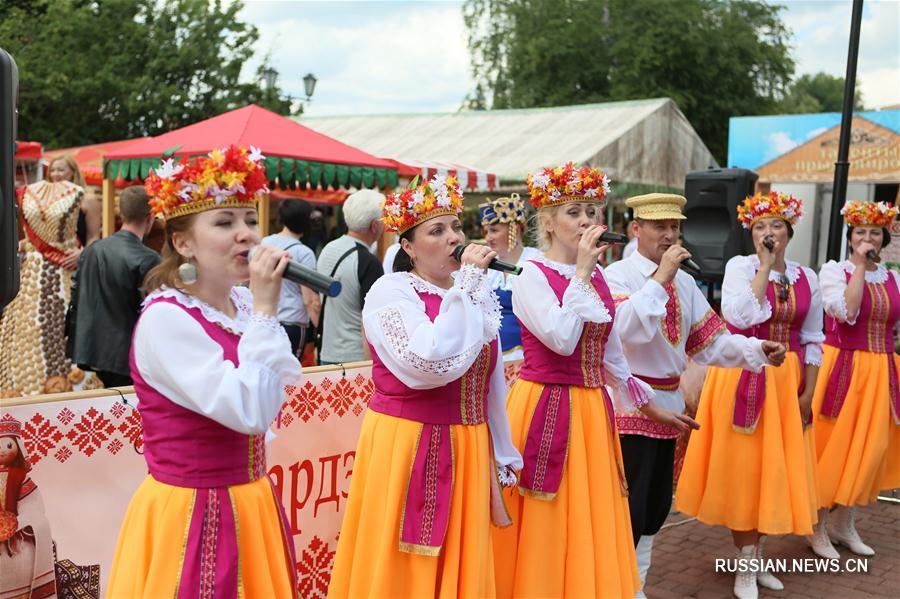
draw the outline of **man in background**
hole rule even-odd
[[[316,291],[284,278],[277,313],[278,319],[288,335],[294,355],[301,359],[306,340],[305,334],[311,321],[317,327],[320,307],[320,298]],[[312,270],[316,270],[316,259],[312,250],[301,242],[309,232],[311,205],[305,201],[297,199],[286,199],[279,206],[279,219],[283,227],[280,232],[261,239],[262,244],[273,246],[288,252],[292,260]]]
[[[373,190],[361,190],[349,196],[343,205],[343,215],[349,232],[324,246],[318,260],[317,268],[320,273],[336,278],[342,283],[342,291],[337,297],[324,299],[320,328],[321,342],[319,350],[319,364],[329,364],[368,360],[371,356],[363,341],[361,313],[365,297],[372,285],[384,272],[381,264],[369,248],[383,233],[382,212],[383,195]]]
[[[106,387],[128,386],[132,384],[129,367],[129,357],[132,333],[139,313],[143,296],[141,289],[145,275],[160,262],[160,255],[144,245],[143,240],[153,226],[154,218],[150,213],[147,193],[142,186],[131,186],[122,191],[119,201],[119,211],[123,223],[121,229],[111,236],[92,243],[82,253],[76,275],[77,294],[75,323],[73,361],[81,367],[94,371]]]

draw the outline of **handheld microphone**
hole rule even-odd
[[[494,257],[489,264],[487,268],[493,270],[518,275],[522,273],[522,267],[502,261],[495,257]],[[461,263],[461,256],[467,245],[458,245],[453,252],[453,256],[457,261]]]
[[[628,237],[625,235],[615,233],[608,231],[604,231],[600,236],[597,243],[598,247],[604,243],[619,244],[627,244],[629,241]]]
[[[774,239],[770,234],[764,237],[762,244],[767,248],[770,253],[774,250]]]
[[[868,260],[873,261],[871,262],[876,262],[876,261],[878,257],[877,253],[873,250],[869,250],[865,254]]]
[[[335,297],[339,295],[342,288],[342,284],[336,280],[304,266],[293,260],[289,260],[283,275],[283,278],[298,284],[306,286],[329,297]],[[257,246],[255,246],[249,250],[248,258],[252,258]]]
[[[680,268],[693,275],[695,274],[698,275],[702,274],[699,265],[690,258],[685,258],[681,263]]]

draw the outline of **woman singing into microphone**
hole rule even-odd
[[[821,296],[815,271],[785,259],[785,251],[802,212],[802,201],[786,194],[775,192],[748,197],[738,209],[738,220],[750,231],[757,254],[732,258],[726,265],[722,291],[722,316],[731,332],[783,344],[788,351],[781,366],[767,366],[759,373],[737,368],[710,367],[695,416],[701,428],[692,433],[676,493],[675,508],[707,524],[729,527],[740,561],[734,584],[734,594],[741,599],[758,596],[758,585],[775,590],[783,589],[782,583],[768,571],[757,572],[747,566],[763,556],[764,537],[769,534],[811,534],[816,517],[815,452],[810,410],[821,354],[823,316]]]
[[[524,365],[508,396],[507,407],[513,438],[524,459],[517,492],[509,499],[514,526],[495,532],[498,597],[634,597],[639,585],[621,453],[611,399],[604,385],[610,383],[638,406],[646,405],[655,393],[647,384],[632,377],[618,337],[611,331],[616,308],[597,259],[606,246],[597,244],[605,228],[598,224],[609,180],[599,169],[584,167],[576,169],[571,163],[528,176],[531,201],[538,209],[538,237],[545,255],[526,262],[522,274],[513,278],[513,311],[521,322]]]
[[[856,507],[874,501],[880,490],[900,487],[900,361],[894,352],[893,333],[900,319],[900,276],[872,260],[890,241],[889,227],[898,213],[896,208],[884,203],[855,201],[846,203],[842,211],[848,229],[849,259],[839,262],[830,261],[821,268],[820,278],[826,315],[824,355],[813,402],[813,410],[817,417],[815,426],[817,459],[819,522],[810,543],[818,555],[829,558],[840,557],[831,542],[839,542],[858,555],[873,556],[875,551],[860,539],[854,523]],[[837,509],[829,516],[829,509],[836,505]]]
[[[134,495],[122,525],[107,591],[110,598],[207,597],[296,597],[294,546],[280,503],[266,470],[265,435],[282,406],[285,384],[297,384],[302,370],[276,317],[282,277],[289,256],[284,251],[261,245],[251,259],[247,252],[259,242],[256,203],[267,194],[264,158],[257,150],[232,147],[189,162],[168,160],[152,171],[145,184],[153,213],[166,219],[166,240],[160,264],[146,275],[145,286],[150,291],[134,332],[130,362],[143,428],[144,455],[149,473]],[[249,280],[249,289],[239,285]]]
[[[399,233],[401,246],[393,272],[379,279],[368,293],[363,310],[363,328],[371,349],[375,390],[363,422],[356,453],[350,490],[329,590],[329,597],[492,597],[496,593],[490,525],[509,525],[499,486],[513,484],[522,459],[512,443],[504,405],[506,388],[497,335],[500,324],[500,309],[484,270],[496,254],[486,246],[468,245],[458,261],[452,255],[464,239],[459,216],[464,200],[454,177],[438,177],[386,198],[384,212],[385,229]]]

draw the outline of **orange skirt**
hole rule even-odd
[[[514,488],[505,492],[513,525],[503,529],[494,529],[494,560],[497,566],[497,597],[633,597],[640,584],[636,564],[627,497],[620,476],[621,453],[617,433],[611,426],[605,405],[598,389],[570,387],[572,409],[569,447],[561,483],[554,499],[548,500],[522,495]],[[518,379],[510,390],[507,406],[513,440],[519,450],[523,451],[531,420],[543,388],[541,384]]]
[[[864,505],[875,500],[880,490],[900,487],[900,425],[895,424],[889,402],[889,372],[885,354],[862,351],[854,351],[850,383],[846,398],[837,419],[826,418],[820,415],[829,379],[839,354],[838,348],[826,344],[813,403],[817,460],[818,506],[826,509],[836,504],[847,505]],[[900,372],[900,356],[891,356]]]
[[[106,594],[110,598],[152,598],[177,597],[188,527],[194,507],[195,489],[167,485],[147,476],[131,500],[120,533]],[[292,588],[291,558],[286,552],[279,501],[268,478],[263,477],[253,482],[229,487],[236,527],[239,562],[238,595],[245,597],[296,597],[296,590]]]
[[[709,525],[721,525],[737,531],[756,530],[765,534],[810,534],[817,519],[815,471],[815,442],[812,427],[803,430],[798,400],[801,366],[797,353],[790,351],[781,367],[766,367],[766,392],[762,413],[752,434],[734,430],[732,422],[735,399],[741,369],[710,367],[700,399],[696,419],[702,428],[692,431],[676,494],[675,508]]]
[[[493,555],[491,547],[490,480],[494,466],[490,450],[487,424],[450,426],[454,463],[452,496],[446,536],[439,557],[399,551],[400,532],[407,487],[422,424],[368,410],[364,418],[357,448],[347,505],[337,547],[334,566],[328,593],[329,598],[448,597],[495,597]]]

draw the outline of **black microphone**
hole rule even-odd
[[[865,253],[868,260],[874,262],[876,261],[878,256],[876,252],[874,250],[870,250]]]
[[[494,257],[488,265],[487,269],[518,275],[522,273],[522,267],[499,260],[497,257]],[[453,257],[459,262],[461,262],[461,256],[467,245],[458,245],[453,252]]]
[[[335,297],[339,295],[343,285],[337,280],[304,266],[293,260],[289,260],[283,275],[283,278],[298,284],[306,286],[329,297]],[[257,246],[255,246],[249,250],[248,259],[252,258]]]
[[[629,241],[628,237],[625,235],[615,233],[608,231],[604,231],[600,236],[597,243],[598,248],[602,243],[623,244],[627,244]]]
[[[762,242],[769,252],[773,252],[774,248],[774,238],[770,235],[766,235]]]

